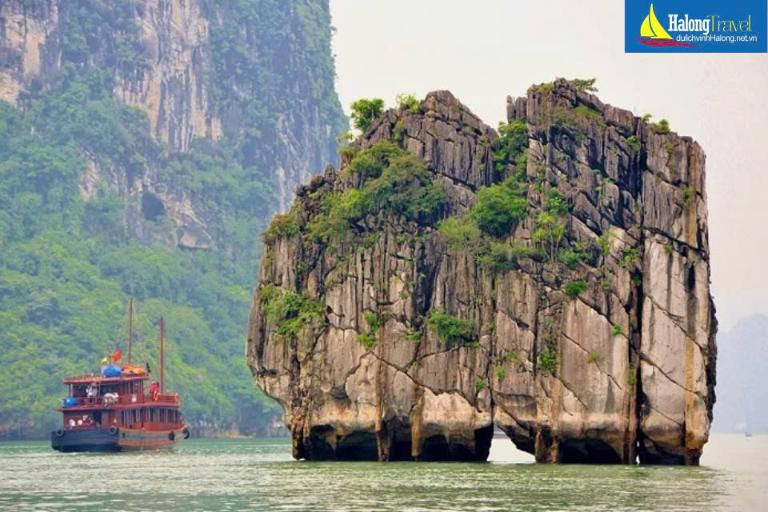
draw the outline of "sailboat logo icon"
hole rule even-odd
[[[656,17],[654,10],[653,3],[651,3],[648,15],[644,18],[640,27],[640,34],[639,41],[646,45],[660,47],[677,46],[694,47],[691,44],[675,41],[664,28]]]

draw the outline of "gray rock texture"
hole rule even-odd
[[[233,3],[202,0],[128,0],[121,2],[42,0],[10,0],[0,3],[0,99],[23,110],[25,96],[47,90],[67,70],[95,68],[110,73],[115,98],[146,113],[149,136],[171,154],[188,152],[195,146],[214,153],[220,141],[236,147],[239,164],[268,178],[276,203],[266,208],[271,213],[288,209],[295,188],[328,162],[336,162],[336,135],[348,126],[333,89],[333,77],[316,75],[327,58],[315,45],[323,43],[313,31],[322,31],[328,12],[327,0],[304,1],[300,9],[286,2],[263,16],[266,27],[256,26]],[[126,226],[137,239],[148,242],[159,236],[142,214],[141,202],[148,193],[162,202],[172,227],[160,235],[169,244],[191,249],[208,249],[215,245],[217,236],[198,197],[193,197],[185,187],[167,181],[161,173],[162,157],[149,151],[138,170],[127,163],[107,168],[84,151],[88,165],[81,178],[81,193],[86,200],[91,197],[97,181],[102,180],[128,200],[125,215]],[[84,56],[73,53],[66,44],[82,36],[87,49]],[[286,27],[281,34],[266,31],[271,21]],[[132,61],[126,61],[125,53],[133,52]],[[290,83],[290,89],[274,84]],[[280,59],[269,57],[280,51]],[[255,4],[250,10],[266,8]]]
[[[313,459],[446,460],[485,460],[495,424],[539,462],[583,462],[697,464],[708,435],[714,402],[716,321],[710,292],[704,153],[697,143],[612,106],[566,80],[529,88],[527,97],[507,100],[509,121],[522,121],[527,127],[527,160],[502,162],[510,173],[521,172],[527,185],[527,214],[507,236],[506,243],[538,250],[520,256],[513,267],[492,271],[480,263],[472,248],[449,245],[433,223],[416,223],[381,210],[365,217],[354,228],[370,243],[321,243],[307,236],[305,228],[317,215],[323,196],[363,184],[345,176],[346,158],[339,173],[331,168],[298,192],[293,211],[299,227],[288,234],[267,239],[250,324],[246,356],[259,386],[283,405],[295,457]],[[390,139],[425,162],[433,180],[445,189],[447,200],[440,218],[464,214],[476,203],[478,190],[502,180],[492,158],[500,137],[446,91],[429,93],[418,112],[402,109],[386,111],[354,144],[357,151]],[[289,337],[279,335],[264,308],[266,290],[302,293],[321,304],[321,311]],[[425,319],[436,310],[475,324],[477,342],[453,347],[441,340]],[[552,190],[565,199],[569,210],[561,217],[563,236],[548,246],[538,233]],[[583,253],[575,264],[565,265],[560,260],[567,250]],[[375,336],[375,347],[359,343],[365,332]],[[578,293],[566,293],[573,282],[584,285]],[[371,327],[368,312],[380,319]]]

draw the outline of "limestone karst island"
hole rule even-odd
[[[412,98],[364,123],[362,135],[341,150],[342,163],[298,188],[290,212],[276,216],[268,228],[248,334],[247,359],[259,386],[282,405],[295,457],[317,460],[487,460],[495,425],[519,448],[542,462],[697,464],[709,434],[714,400],[716,321],[711,297],[704,151],[693,139],[671,132],[666,121],[655,122],[607,104],[591,93],[593,80],[560,80],[530,87],[525,97],[507,98],[507,123],[492,130],[448,91],[431,92],[421,102]]]

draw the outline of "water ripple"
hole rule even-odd
[[[387,511],[607,511],[644,510],[689,511],[756,510],[768,500],[768,437],[746,439],[733,436],[715,436],[706,451],[703,467],[577,466],[535,465],[502,439],[494,443],[489,464],[446,463],[349,463],[295,462],[290,457],[290,444],[284,441],[260,440],[192,440],[171,451],[117,454],[61,454],[51,451],[46,443],[0,443],[0,510],[78,510],[185,511],[189,510],[352,511],[366,510]]]

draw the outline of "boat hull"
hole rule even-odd
[[[52,448],[61,452],[102,452],[137,451],[169,448],[189,437],[189,432],[187,428],[182,428],[173,430],[151,431],[111,427],[113,428],[97,428],[70,430],[58,430],[51,433],[51,442]]]
[[[179,443],[183,440],[189,437],[189,432],[185,427],[173,430],[151,431],[132,429],[120,429],[118,436],[118,444],[121,450],[129,451],[136,450],[145,450],[169,448]]]
[[[100,452],[119,451],[120,447],[118,443],[118,439],[119,429],[113,428],[90,428],[92,429],[64,430],[59,430],[51,432],[51,444],[53,449],[63,452]]]

